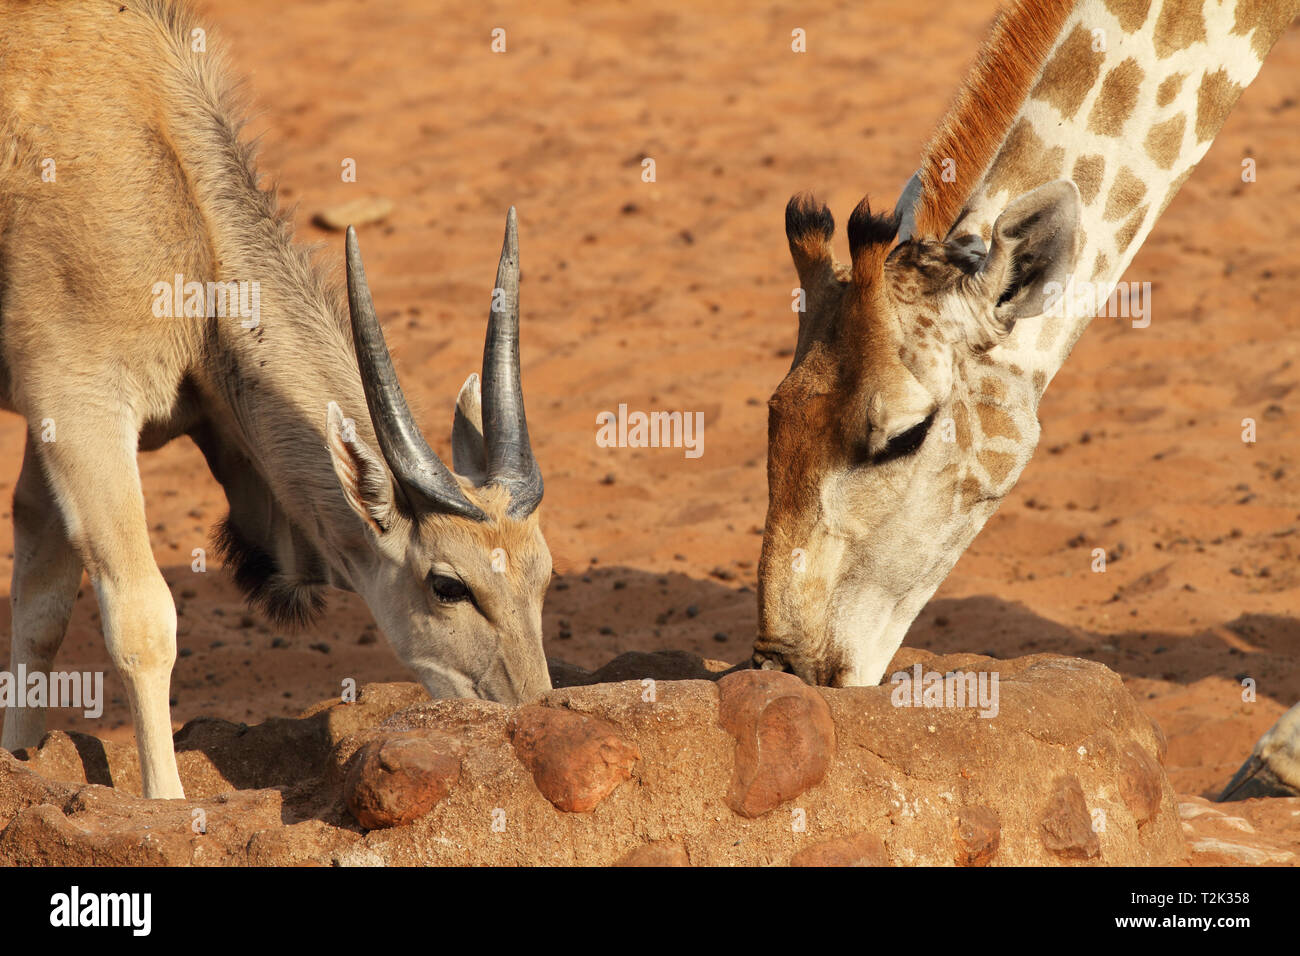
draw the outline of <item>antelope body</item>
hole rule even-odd
[[[552,564],[537,521],[543,483],[529,443],[519,378],[517,241],[514,209],[510,211],[484,350],[482,383],[472,374],[460,391],[453,429],[454,475],[428,448],[403,398],[369,295],[354,232],[347,232],[347,300],[292,243],[273,192],[259,190],[250,149],[240,143],[238,113],[214,52],[194,52],[190,16],[166,0],[31,2],[0,7],[0,406],[26,417],[29,437],[14,497],[13,635],[9,670],[49,671],[62,640],[84,568],[97,594],[109,654],[125,682],[139,744],[145,796],[182,797],[171,739],[169,684],[176,651],[174,603],[151,552],[136,455],[185,434],[195,441],[230,502],[216,542],[249,597],[277,620],[305,621],[320,611],[329,585],[361,593],[396,652],[434,696],[474,696],[509,702],[527,700],[550,688],[541,637],[541,607]],[[260,314],[157,315],[155,286],[176,276],[198,283],[258,283]],[[3,746],[12,750],[40,742],[45,711],[13,708],[4,714]]]

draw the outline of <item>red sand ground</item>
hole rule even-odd
[[[503,5],[205,2],[199,6],[253,94],[263,170],[279,179],[305,241],[321,241],[329,269],[341,270],[342,238],[309,224],[316,210],[364,195],[392,197],[396,212],[361,233],[371,284],[410,397],[436,450],[448,455],[451,404],[466,373],[476,370],[505,209],[519,206],[524,279],[524,378],[535,449],[547,476],[544,522],[559,574],[544,615],[548,653],[591,668],[628,649],[680,648],[737,662],[748,654],[756,619],[753,586],[765,506],[766,399],[787,369],[795,331],[781,210],[793,191],[816,187],[842,222],[865,191],[891,205],[987,27],[994,3],[804,3],[796,13],[777,3],[716,2],[686,14],[663,0],[595,5],[546,0],[518,13]],[[1300,698],[1298,583],[1300,579],[1300,434],[1297,225],[1300,29],[1290,29],[1124,278],[1153,283],[1154,319],[1146,330],[1099,318],[1044,397],[1042,445],[1023,478],[914,626],[908,642],[940,652],[971,650],[1006,657],[1043,650],[1089,657],[1116,669],[1169,737],[1169,776],[1182,794],[1215,792],[1281,712]],[[173,680],[175,726],[199,714],[259,722],[336,694],[341,682],[408,679],[357,597],[338,594],[324,622],[304,633],[280,633],[247,610],[220,567],[193,574],[189,559],[225,506],[195,447],[181,442],[141,458],[155,552],[179,603],[181,654]],[[705,455],[597,448],[595,416],[618,405],[705,412]],[[129,711],[104,649],[92,592],[84,587],[59,666],[109,670],[104,721],[56,711],[51,726],[129,739]],[[13,557],[8,499],[19,469],[23,423],[0,418],[0,582],[7,582]],[[0,660],[7,659],[8,601],[0,607]],[[492,28],[507,29],[507,54],[489,52]],[[808,53],[789,52],[792,28],[807,30]],[[357,159],[358,183],[339,181],[343,158]],[[1257,159],[1258,182],[1240,182],[1242,158]],[[1111,554],[1106,574],[1090,572],[1091,550]],[[1240,441],[1244,417],[1258,421],[1258,444]],[[1258,682],[1258,701],[1241,701],[1240,677]],[[640,160],[656,159],[657,183],[642,183]]]

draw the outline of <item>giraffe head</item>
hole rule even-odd
[[[996,347],[1018,320],[1040,314],[1055,282],[1064,283],[1074,266],[1079,212],[1078,189],[1067,181],[1051,182],[1011,202],[996,221],[988,246],[977,236],[925,239],[909,235],[919,181],[913,178],[892,217],[873,214],[865,199],[848,220],[852,264],[837,263],[830,248],[835,225],[828,208],[798,195],[786,207],[787,234],[804,297],[792,367],[769,401],[769,503],[759,576],[760,628],[754,651],[755,666],[790,670],[808,682],[841,686],[877,683],[910,624],[1026,465],[1038,439],[1037,400],[1044,384],[1000,356]]]

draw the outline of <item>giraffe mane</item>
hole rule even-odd
[[[924,151],[920,171],[922,185],[920,207],[916,215],[917,235],[941,238],[947,233],[998,151],[1077,0],[1010,0],[997,16],[966,77]],[[942,178],[946,158],[955,161],[955,182],[945,182]]]

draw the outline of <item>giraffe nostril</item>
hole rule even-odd
[[[783,655],[778,653],[762,652],[755,651],[751,659],[752,667],[756,669],[792,672]]]

